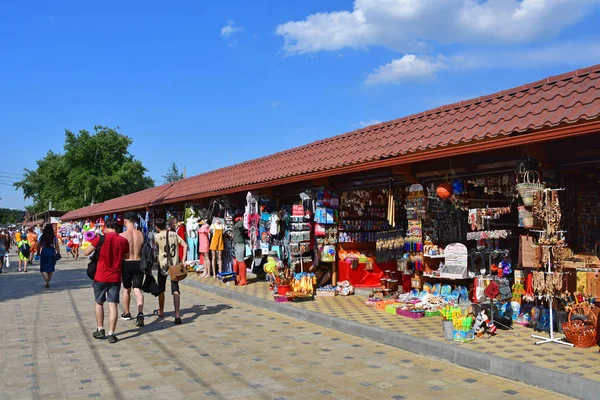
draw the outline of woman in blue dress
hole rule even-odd
[[[37,252],[40,256],[40,271],[44,279],[46,288],[50,288],[50,282],[55,269],[56,262],[60,257],[60,249],[57,238],[56,238],[52,224],[47,224],[44,229],[41,238],[40,238]]]

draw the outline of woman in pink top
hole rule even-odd
[[[210,243],[209,238],[210,228],[205,219],[199,222],[200,227],[198,231],[199,241],[199,253],[203,256],[204,272],[200,277],[202,278],[206,278],[210,276],[209,269],[210,262],[209,259],[209,249]]]

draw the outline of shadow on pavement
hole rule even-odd
[[[60,260],[56,266],[56,270],[53,276],[50,289],[44,288],[44,282],[39,270],[39,262],[28,266],[28,273],[18,272],[17,262],[11,262],[11,266],[9,269],[3,268],[3,272],[0,276],[0,302],[10,300],[17,300],[36,295],[49,291],[54,292],[87,287],[91,287],[91,281],[87,276],[84,268],[78,268],[73,265],[68,265],[72,262]]]
[[[151,316],[146,318],[146,325],[142,328],[134,328],[119,332],[118,333],[119,340],[127,340],[142,336],[147,333],[159,331],[170,328],[176,329],[177,327],[172,318],[166,317],[166,315],[173,315],[173,313],[165,313],[165,319],[157,316]],[[226,304],[218,304],[209,306],[197,305],[184,309],[180,309],[180,313],[184,324],[192,323],[199,317],[206,315],[213,315],[225,310],[228,310],[234,308]],[[147,323],[150,318],[154,318],[154,321]],[[132,335],[127,336],[125,335],[133,333]]]

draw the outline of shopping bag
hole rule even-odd
[[[155,279],[153,275],[150,274],[145,276],[145,279],[142,288],[143,292],[147,293],[151,293],[155,297],[161,294],[161,290]]]

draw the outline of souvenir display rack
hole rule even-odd
[[[544,224],[544,229],[532,231],[539,234],[538,245],[542,250],[545,271],[537,272],[538,281],[544,284],[534,284],[534,289],[539,297],[545,297],[548,302],[548,307],[550,324],[549,325],[550,330],[548,338],[537,335],[531,335],[532,338],[541,339],[534,344],[539,345],[549,343],[556,343],[571,347],[575,346],[571,343],[565,342],[563,337],[554,337],[554,319],[553,300],[556,292],[561,290],[563,285],[562,274],[558,269],[556,263],[556,254],[559,249],[565,247],[564,234],[566,232],[560,230],[561,219],[560,208],[558,197],[558,192],[565,189],[545,189],[535,194],[533,202],[533,213],[540,217]]]

